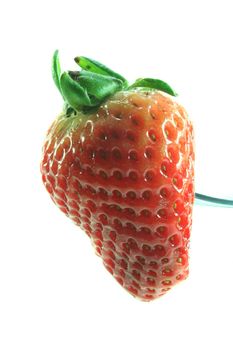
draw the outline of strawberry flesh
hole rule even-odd
[[[97,111],[89,114],[78,112],[68,116],[61,114],[49,129],[43,151],[43,159],[41,165],[42,178],[46,188],[53,200],[62,211],[87,233],[91,240],[97,254],[102,257],[105,267],[126,290],[139,299],[149,301],[163,295],[174,285],[188,276],[188,250],[192,218],[192,209],[194,198],[194,168],[193,129],[185,111],[174,99],[165,93],[154,91],[143,91],[135,89],[134,91],[123,91],[117,93],[99,107]]]

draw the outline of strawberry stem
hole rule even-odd
[[[137,79],[135,82],[135,83],[128,87],[129,90],[140,87],[146,88],[159,90],[167,93],[173,96],[177,96],[177,94],[167,83],[163,81],[158,79],[148,78],[144,78],[142,79]]]
[[[72,79],[68,73],[64,72],[61,75],[59,83],[61,88],[61,92],[64,97],[66,101],[70,106],[76,110],[78,110],[80,106],[93,106],[91,100],[88,95],[86,91],[74,80]]]
[[[122,90],[123,85],[122,81],[114,77],[99,74],[88,71],[86,71],[82,70],[82,71],[76,73],[75,79],[83,88],[84,89],[88,91],[88,94],[95,97],[97,103],[98,105],[98,101],[102,101],[103,100],[110,95],[115,93],[117,91]]]
[[[60,81],[61,71],[59,59],[59,53],[57,49],[54,53],[52,60],[52,73],[53,79],[55,83],[55,84],[60,92],[61,93]]]
[[[77,64],[83,69],[87,71],[116,78],[120,80],[126,85],[128,85],[128,84],[125,78],[119,74],[113,71],[109,68],[104,65],[103,64],[89,58],[88,58],[81,56],[79,57],[77,57],[74,59]]]
[[[173,96],[176,96],[175,91],[166,83],[161,80],[148,78],[135,80],[137,81],[130,86],[125,78],[119,74],[113,71],[109,68],[98,62],[89,58],[82,56],[75,58],[75,62],[80,66],[81,71],[75,72],[71,71],[67,72],[62,72],[60,67],[59,54],[57,49],[53,55],[52,66],[52,74],[54,82],[65,101],[66,108],[70,107],[76,111],[80,111],[87,112],[101,105],[105,99],[119,91],[126,90],[132,90],[138,88],[153,89],[163,91]]]

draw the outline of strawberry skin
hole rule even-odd
[[[134,296],[144,301],[150,301],[164,294],[173,286],[188,276],[188,251],[192,218],[192,208],[194,200],[194,164],[193,129],[186,112],[171,96],[161,91],[135,87],[128,91],[119,91],[109,97],[93,111],[87,112],[65,109],[54,122],[48,131],[43,150],[43,158],[41,164],[42,180],[53,201],[63,212],[85,231],[90,238],[97,254],[101,257],[106,268],[122,286]]]

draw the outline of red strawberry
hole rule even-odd
[[[194,198],[193,182],[194,178],[194,158],[192,126],[184,109],[176,101],[174,91],[163,81],[152,79],[139,79],[130,87],[124,78],[97,62],[83,57],[75,59],[82,69],[78,72],[61,73],[57,52],[55,52],[53,63],[53,74],[55,82],[65,101],[65,108],[49,129],[43,150],[41,169],[44,184],[52,199],[64,213],[86,232],[91,239],[97,254],[102,257],[105,267],[125,289],[142,300],[149,301],[162,295],[178,282],[186,278],[188,274],[188,250],[192,218],[192,209]]]

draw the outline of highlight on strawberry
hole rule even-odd
[[[144,301],[150,301],[163,295],[179,282],[187,278],[189,271],[189,246],[194,198],[194,164],[193,127],[184,108],[177,102],[175,91],[166,83],[158,79],[148,78],[138,79],[132,85],[123,77],[97,61],[84,57],[76,57],[75,61],[81,69],[77,71],[61,71],[57,50],[53,57],[52,72],[54,81],[64,101],[63,110],[48,130],[43,149],[41,168],[43,182],[54,203],[89,236],[97,255],[101,257],[106,268],[116,280],[122,286],[134,296]]]

